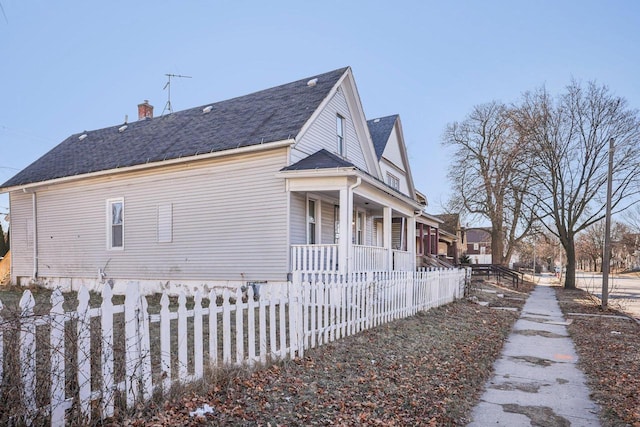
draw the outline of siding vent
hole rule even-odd
[[[128,126],[126,124],[122,126],[118,129],[118,132],[122,133],[123,132],[127,129]]]
[[[307,86],[312,87],[313,87],[317,84],[318,80],[318,78],[313,78],[315,79],[312,79],[307,82]]]
[[[206,107],[202,110],[204,114],[211,112],[213,108],[214,107],[210,105]]]
[[[84,133],[83,134],[78,137],[78,138],[81,142],[83,140],[88,136],[86,135],[88,134]]]

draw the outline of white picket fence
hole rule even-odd
[[[151,314],[146,297],[140,295],[134,282],[128,287],[124,304],[114,305],[110,286],[103,288],[101,306],[90,308],[88,289],[82,288],[78,293],[78,306],[74,312],[63,311],[63,295],[58,289],[51,295],[51,310],[45,314],[34,314],[35,299],[29,290],[25,291],[19,304],[21,312],[11,321],[3,318],[2,302],[0,308],[0,397],[11,402],[12,415],[0,414],[0,421],[12,424],[29,423],[36,419],[56,426],[65,424],[70,418],[88,420],[113,416],[115,404],[130,406],[150,398],[153,392],[166,392],[175,382],[188,382],[202,378],[206,368],[257,363],[303,355],[305,350],[417,312],[448,303],[463,295],[465,281],[471,276],[466,270],[451,269],[416,272],[371,272],[340,276],[335,273],[296,274],[286,290],[267,299],[254,297],[252,286],[232,294],[227,289],[219,296],[213,290],[205,298],[197,291],[188,310],[186,295],[179,295],[176,309],[171,311],[169,296],[163,294],[158,308]],[[12,329],[15,345],[6,345]],[[4,369],[13,366],[13,372]]]

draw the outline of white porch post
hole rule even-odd
[[[411,271],[415,270],[416,264],[416,223],[415,216],[408,216],[407,226],[408,230],[407,231],[407,250],[411,255]]]
[[[392,240],[392,212],[390,206],[383,206],[383,234],[384,236],[383,240],[384,246],[387,252],[387,257],[386,266],[388,271],[393,271],[393,263]]]
[[[348,188],[344,188],[340,190],[340,218],[339,231],[340,235],[339,242],[339,270],[341,274],[346,274],[351,270],[352,229],[351,225],[352,221],[353,200],[352,195]]]

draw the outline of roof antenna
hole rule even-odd
[[[168,110],[169,114],[173,112],[171,104],[171,79],[172,77],[179,78],[193,78],[190,76],[188,76],[176,74],[166,74],[164,75],[168,77],[168,80],[163,89],[163,90],[167,89],[168,91],[168,99],[166,104],[161,115],[164,115],[164,112]]]

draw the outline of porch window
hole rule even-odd
[[[336,118],[336,122],[337,144],[337,151],[340,156],[346,157],[345,135],[344,130],[345,132],[345,118],[338,114]]]
[[[123,249],[124,245],[124,200],[120,198],[118,199],[111,199],[107,201],[108,235],[108,249],[112,250]]]
[[[307,244],[317,244],[317,205],[316,200],[308,199],[307,208]]]
[[[334,244],[335,244],[339,243],[340,231],[340,206],[338,205],[334,205]]]
[[[353,243],[357,245],[364,245],[364,224],[365,218],[364,212],[360,211],[354,211],[354,226],[353,239]]]

